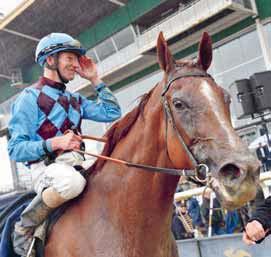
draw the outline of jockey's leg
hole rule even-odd
[[[20,217],[20,221],[15,224],[15,227],[13,237],[13,243],[14,251],[20,256],[26,256],[28,249],[30,246],[32,240],[32,236],[34,231],[34,228],[40,224],[44,221],[51,211],[52,209],[50,208],[43,202],[42,197],[39,193],[31,202],[23,212]]]
[[[51,211],[63,204],[65,202],[78,196],[84,189],[86,182],[85,178],[71,166],[61,163],[53,163],[45,168],[36,181],[34,186],[37,193],[37,195],[23,212],[21,215],[20,221],[15,224],[15,229],[13,237],[13,246],[16,253],[21,256],[26,256],[28,250],[33,238],[34,229],[46,220]]]

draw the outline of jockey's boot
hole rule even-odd
[[[16,254],[23,257],[27,256],[27,254],[33,239],[33,235],[36,227],[45,221],[48,216],[55,208],[59,206],[66,201],[52,188],[48,188],[41,194],[43,195],[38,194],[31,202],[27,207],[22,213],[20,219],[15,225],[13,237],[13,247]]]

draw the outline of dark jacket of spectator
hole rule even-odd
[[[270,167],[269,168],[270,164],[269,166],[270,159],[269,161],[270,157],[270,153],[267,145],[263,145],[260,143],[259,142],[259,146],[256,150],[256,153],[258,158],[261,162],[263,167],[263,171],[267,171]]]
[[[175,213],[173,217],[172,224],[172,230],[175,240],[180,240],[193,238],[194,237],[193,233],[189,232],[188,233],[186,229],[182,222],[179,215]]]
[[[199,227],[203,225],[202,217],[201,216],[200,207],[198,202],[197,199],[193,198],[190,198],[188,201],[188,212],[192,219],[193,226],[195,227]]]
[[[218,235],[225,234],[225,226],[224,217],[222,212],[220,208],[221,208],[221,206],[219,202],[215,197],[213,200],[213,207],[212,224],[212,234],[214,235]],[[206,230],[209,224],[209,215],[210,203],[210,199],[206,198],[203,198],[203,202],[201,207],[201,211],[203,216],[205,220]]]
[[[263,227],[265,230],[270,229],[271,229],[271,196],[268,196],[262,204],[257,206],[256,209],[257,210],[253,213],[251,218],[250,221],[255,220],[256,220],[261,223]],[[271,232],[271,230],[270,230],[268,234],[270,234]]]
[[[175,204],[177,205],[173,215],[172,226],[172,231],[176,241],[177,240],[192,238],[194,237],[193,225],[192,224],[192,219],[189,214],[187,210],[187,205],[186,201],[181,202]]]
[[[231,234],[235,232],[241,232],[242,227],[241,222],[238,211],[237,210],[233,210],[233,211],[228,210],[226,215],[225,218],[225,222],[226,232],[227,234]]]

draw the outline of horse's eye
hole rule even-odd
[[[173,102],[174,107],[177,109],[181,110],[186,108],[186,105],[183,103],[185,102],[183,102],[179,99],[174,99]]]

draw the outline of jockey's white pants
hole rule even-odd
[[[31,165],[32,181],[33,190],[40,195],[45,188],[52,187],[58,192],[63,199],[69,200],[74,198],[80,194],[83,190],[86,184],[85,178],[77,171],[73,167],[73,165],[79,165],[83,166],[83,159],[73,153],[65,153],[56,159],[55,163],[46,166],[43,161]]]

